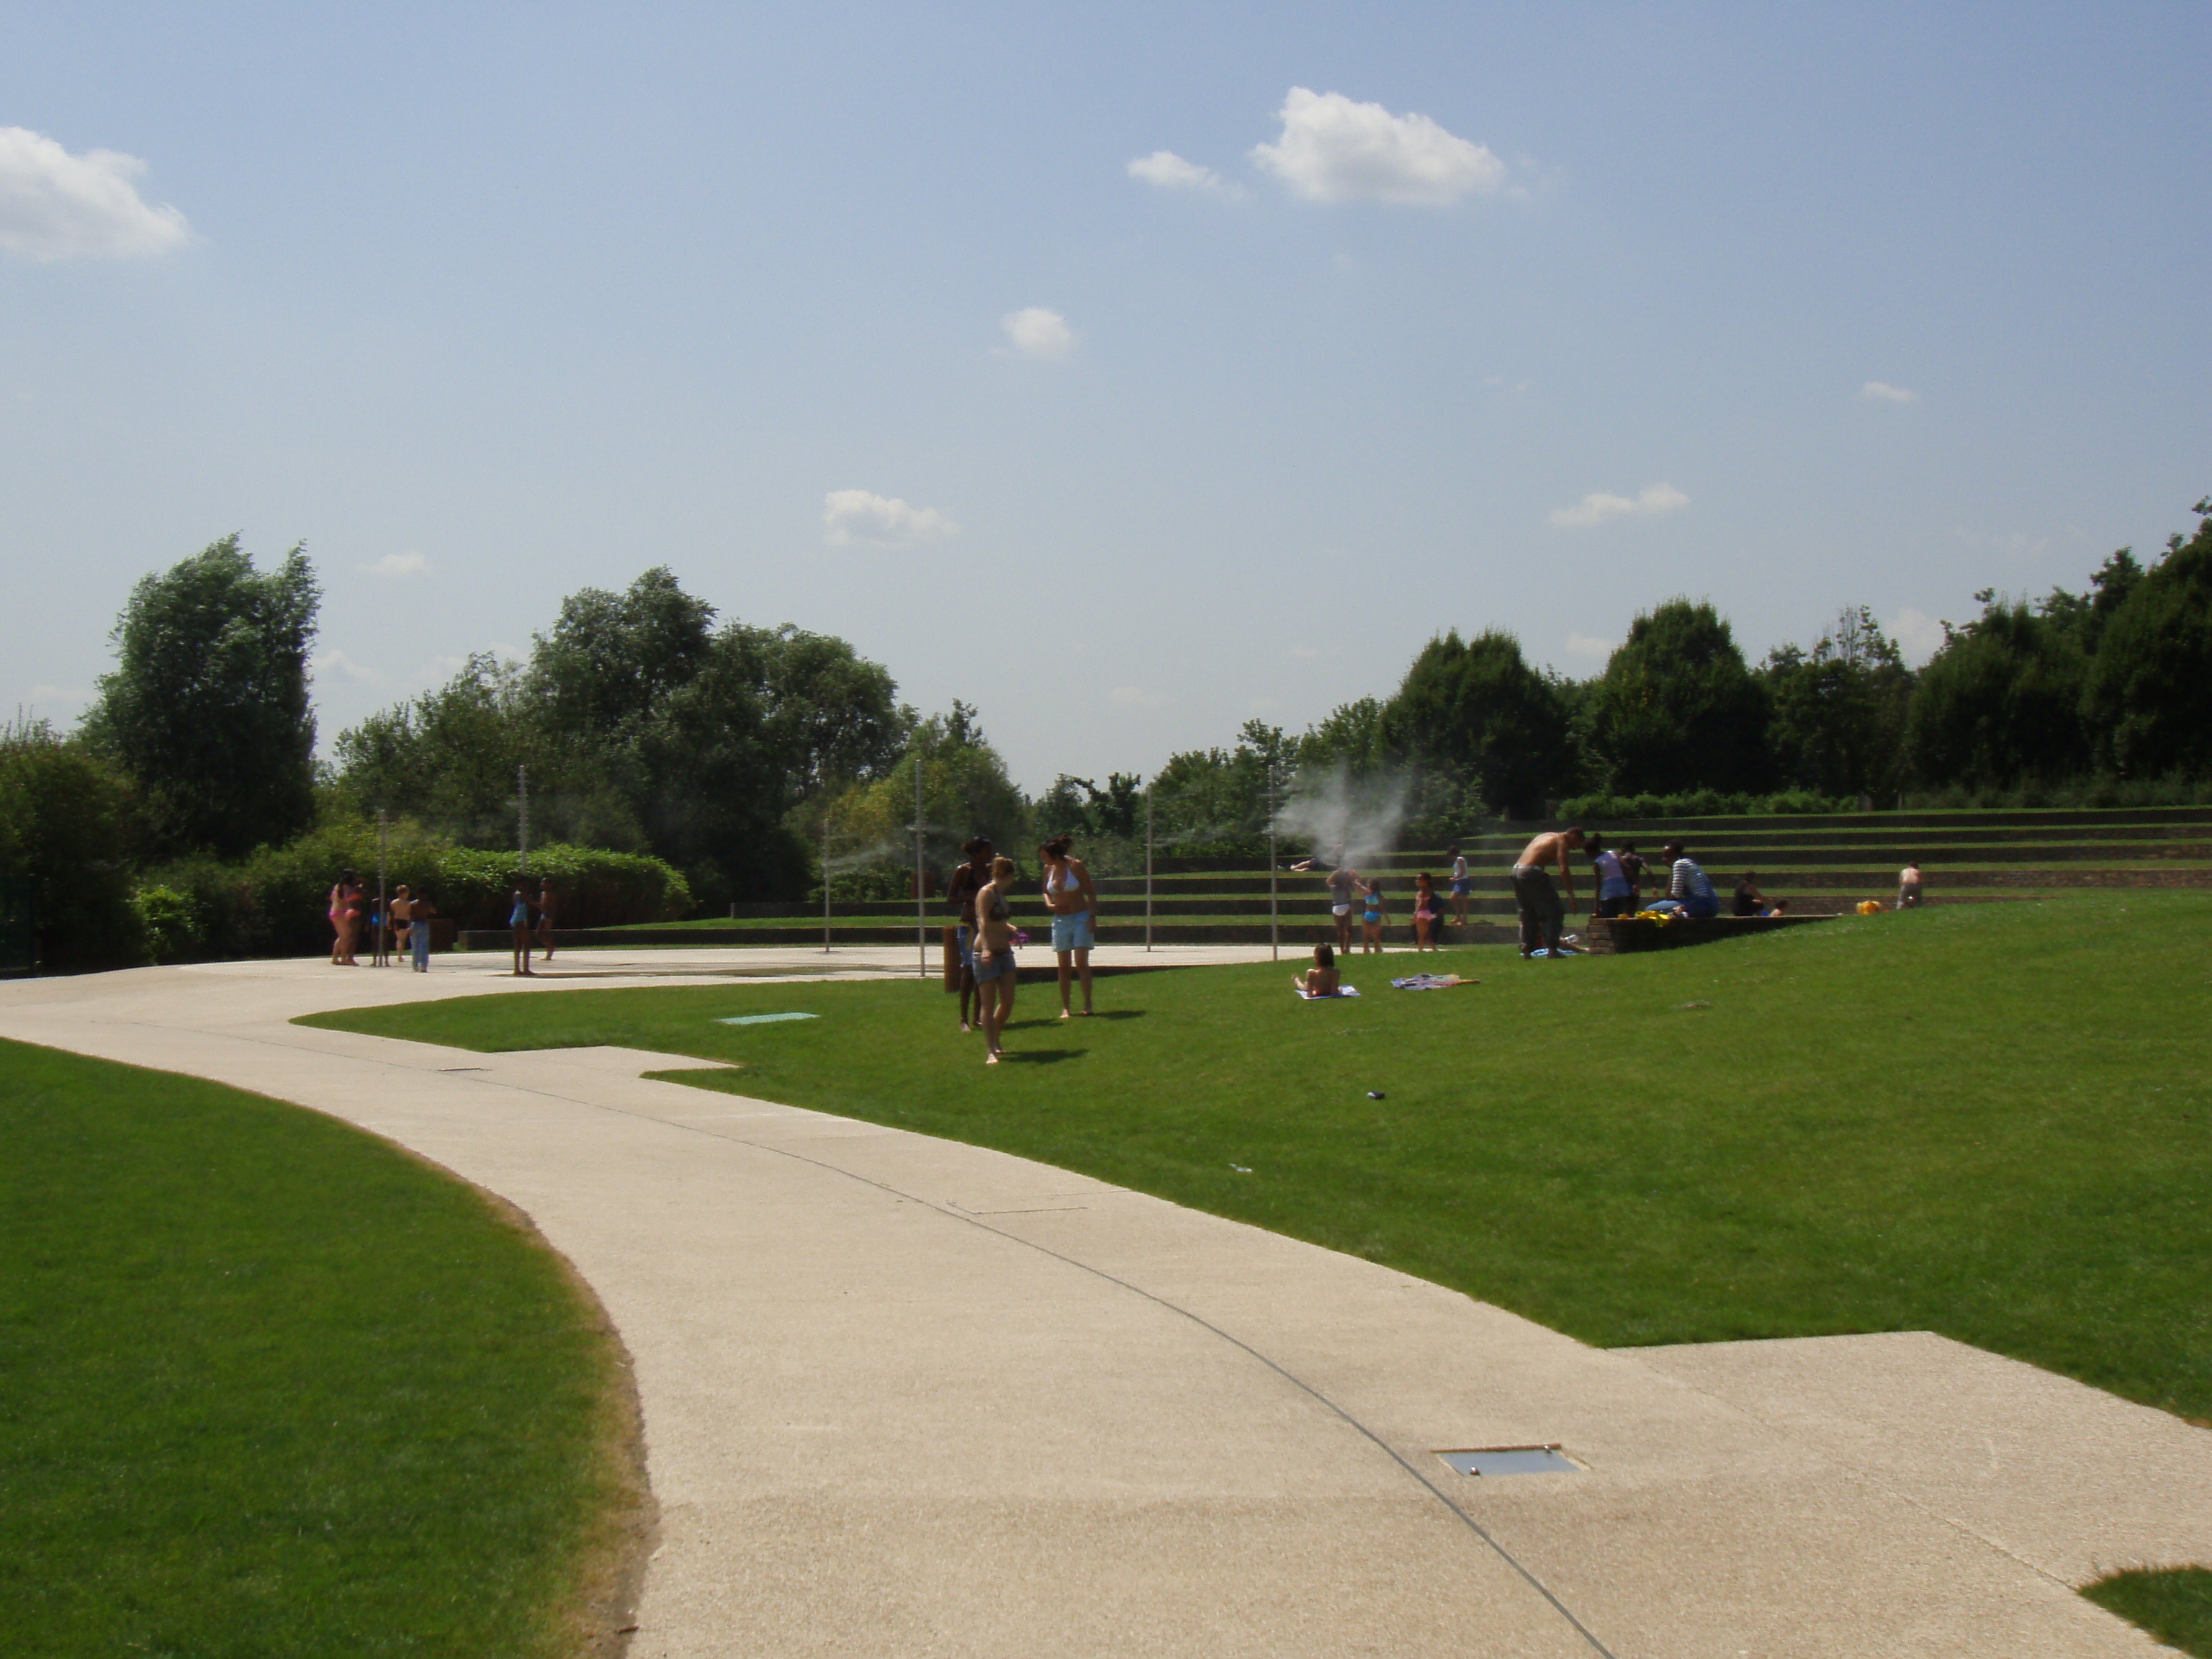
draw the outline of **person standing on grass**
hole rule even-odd
[[[1909,908],[1922,908],[1924,903],[1922,872],[1916,859],[1910,861],[1900,872],[1896,907],[1899,910]]]
[[[1360,874],[1346,861],[1346,848],[1340,843],[1333,850],[1331,873],[1325,879],[1329,891],[1332,918],[1337,936],[1336,949],[1341,954],[1350,954],[1352,945],[1352,908],[1361,891]]]
[[[987,1039],[987,1064],[999,1064],[1004,1051],[1000,1040],[1013,1010],[1018,970],[1008,895],[1016,873],[1012,860],[1000,855],[992,860],[992,878],[975,896],[976,927],[973,945],[974,969],[977,989],[977,1024]]]
[[[1425,872],[1417,875],[1413,919],[1416,951],[1438,949],[1437,933],[1443,923],[1443,908],[1430,874]]]
[[[1531,840],[1509,872],[1520,919],[1520,954],[1526,959],[1540,951],[1553,956],[1567,953],[1559,939],[1566,910],[1547,865],[1555,865],[1565,886],[1565,903],[1574,902],[1574,889],[1568,854],[1583,847],[1585,835],[1578,826],[1564,830],[1541,833]]]
[[[1058,981],[1062,1020],[1070,1018],[1071,960],[1081,982],[1084,1018],[1093,1013],[1091,964],[1091,953],[1095,945],[1094,916],[1097,900],[1095,885],[1083,861],[1072,856],[1072,837],[1063,834],[1037,848],[1044,868],[1043,899],[1051,915],[1052,941],[1057,961]]]
[[[1619,861],[1628,883],[1628,906],[1621,914],[1633,916],[1641,907],[1641,888],[1649,867],[1632,843],[1623,845],[1619,853]]]
[[[1718,898],[1705,872],[1688,854],[1682,842],[1675,842],[1666,844],[1662,854],[1671,867],[1668,902],[1692,919],[1709,919],[1718,915]]]
[[[530,899],[523,886],[518,882],[512,890],[509,923],[514,956],[513,976],[532,976],[533,971],[529,965],[532,950]]]
[[[1449,888],[1455,926],[1463,930],[1468,925],[1472,880],[1468,862],[1460,845],[1455,843],[1449,850],[1453,861]]]
[[[963,1034],[970,1030],[969,1011],[971,996],[975,1001],[975,1025],[979,1030],[982,1023],[982,1000],[975,970],[973,949],[976,920],[976,895],[991,882],[994,852],[993,844],[988,837],[978,836],[963,843],[961,850],[968,855],[969,862],[955,868],[945,884],[947,903],[958,906],[957,943],[960,963],[959,999],[959,1029]]]
[[[1382,878],[1379,874],[1360,887],[1364,901],[1364,933],[1363,954],[1378,954],[1383,951],[1383,931],[1388,924],[1387,903],[1383,896]]]
[[[538,914],[538,931],[543,959],[550,964],[553,954],[557,899],[550,878],[542,878],[537,903]]]
[[[1625,869],[1623,855],[1605,848],[1601,836],[1594,833],[1589,837],[1586,850],[1593,863],[1593,875],[1597,885],[1595,919],[1632,915],[1634,901],[1632,886]]]
[[[436,908],[427,894],[420,894],[411,899],[410,930],[414,972],[427,973],[432,939],[432,923],[437,914]]]

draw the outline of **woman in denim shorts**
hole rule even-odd
[[[1093,1013],[1090,955],[1095,945],[1094,921],[1096,887],[1083,862],[1071,855],[1072,838],[1063,835],[1037,848],[1044,867],[1043,899],[1052,915],[1052,941],[1058,964],[1058,980],[1062,1019],[1070,1018],[1071,962],[1080,978],[1085,1018]]]
[[[1013,1010],[1017,971],[1008,893],[1016,870],[1012,860],[1001,856],[993,860],[992,880],[976,894],[976,928],[972,948],[973,972],[977,985],[978,1021],[987,1038],[987,1064],[998,1064],[1003,1051],[999,1039]]]

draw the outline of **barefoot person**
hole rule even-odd
[[[1349,955],[1352,947],[1352,911],[1361,887],[1358,872],[1346,864],[1345,843],[1334,843],[1328,860],[1329,872],[1323,879],[1329,892],[1332,921],[1336,933],[1336,951]],[[1291,871],[1305,874],[1319,867],[1319,860],[1310,858],[1291,865]]]
[[[1921,908],[1925,904],[1922,872],[1917,859],[1909,862],[1900,872],[1896,905],[1896,908]]]
[[[362,918],[362,888],[355,872],[348,870],[343,872],[331,895],[330,917],[335,933],[332,957],[333,965],[358,966],[355,958],[356,938]]]
[[[1453,861],[1449,889],[1453,915],[1453,925],[1463,930],[1468,925],[1469,903],[1472,889],[1472,878],[1468,861],[1460,845],[1454,844],[1449,850]]]
[[[1439,949],[1437,936],[1443,924],[1443,908],[1438,896],[1435,892],[1431,876],[1426,872],[1417,874],[1413,918],[1416,951]]]
[[[1520,953],[1525,959],[1541,951],[1551,956],[1563,953],[1559,938],[1566,910],[1547,866],[1555,865],[1565,886],[1565,903],[1574,902],[1574,886],[1568,860],[1569,852],[1582,848],[1585,836],[1579,827],[1543,833],[1532,839],[1510,872],[1520,920]]]
[[[554,951],[554,935],[558,900],[550,878],[542,878],[537,904],[538,913],[538,933],[543,959],[550,963]]]
[[[1387,905],[1383,895],[1382,878],[1379,874],[1359,887],[1363,900],[1364,939],[1362,954],[1378,954],[1383,951],[1383,931],[1388,924]]]
[[[513,976],[532,976],[533,971],[529,965],[532,951],[530,899],[525,889],[519,882],[511,891],[510,925],[514,960]]]
[[[1095,945],[1096,887],[1083,861],[1071,855],[1072,837],[1063,835],[1039,847],[1038,851],[1044,867],[1043,899],[1052,916],[1052,943],[1056,956],[1062,1020],[1070,1018],[1071,962],[1080,978],[1084,1017],[1093,1014],[1090,954]]]
[[[413,903],[409,885],[401,884],[389,908],[394,938],[393,954],[395,961],[410,954]]]
[[[973,945],[974,971],[976,985],[978,1024],[987,1038],[987,1064],[999,1064],[1003,1050],[1000,1039],[1014,1008],[1017,969],[1008,895],[1016,872],[1012,860],[1001,856],[993,859],[991,880],[977,893],[975,900],[976,927]]]
[[[437,914],[436,908],[427,893],[415,895],[410,902],[410,933],[414,972],[428,973],[434,919]]]
[[[1340,974],[1336,965],[1334,950],[1324,941],[1315,947],[1314,966],[1292,977],[1293,987],[1306,995],[1318,997],[1336,995],[1340,987]]]
[[[957,907],[957,944],[960,963],[959,998],[959,1031],[970,1030],[970,1000],[975,1002],[974,1024],[980,1030],[982,1023],[982,1000],[975,971],[973,949],[976,915],[976,895],[991,882],[994,852],[989,838],[979,836],[963,842],[961,850],[969,856],[969,862],[954,869],[948,879],[945,893],[948,903]]]

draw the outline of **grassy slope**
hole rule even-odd
[[[2123,1573],[2087,1587],[2081,1593],[2144,1629],[2160,1641],[2193,1655],[2212,1656],[2212,1569],[2193,1568]]]
[[[1606,1346],[1929,1328],[2199,1419],[2212,1417],[2212,1093],[2202,1064],[2212,895],[2137,894],[1850,920],[1688,951],[1527,964],[1498,950],[1448,954],[1445,963],[1487,976],[1477,988],[1394,994],[1374,965],[1352,963],[1362,1000],[1300,1004],[1277,968],[1197,969],[1100,981],[1101,1020],[1063,1028],[1042,1020],[1048,994],[1028,987],[1010,1043],[1021,1062],[988,1071],[934,987],[843,984],[662,988],[479,998],[321,1018],[321,1023],[488,1049],[610,1042],[740,1061],[744,1070],[685,1079],[1003,1148],[1394,1264]],[[817,1012],[818,1021],[732,1029],[715,1016],[769,1009]]]
[[[465,1185],[331,1119],[201,1081],[0,1042],[0,1595],[15,1640],[41,1654],[532,1655],[575,1651],[580,1604],[637,1496],[619,1443],[624,1410],[600,1317],[568,1283],[560,1262]]]

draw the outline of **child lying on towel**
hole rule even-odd
[[[1332,945],[1323,943],[1316,946],[1315,966],[1292,977],[1293,987],[1302,999],[1312,1000],[1319,998],[1358,995],[1356,989],[1341,982]]]

